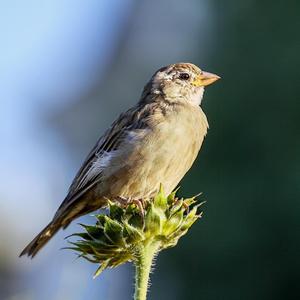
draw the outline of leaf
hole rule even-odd
[[[145,218],[145,231],[146,237],[153,236],[160,234],[162,226],[162,216],[160,211],[155,208],[153,203],[150,203],[147,209],[146,215]]]
[[[105,260],[107,261],[102,262],[98,269],[96,271],[93,277],[94,280],[96,277],[97,277],[105,270],[109,263],[109,260]]]
[[[181,209],[183,204],[183,200],[181,199],[179,200],[177,200],[171,207],[169,211],[169,215],[173,215],[174,214]]]
[[[94,216],[97,218],[98,222],[98,224],[96,224],[103,228],[105,221],[105,217],[107,216],[102,214],[98,214]]]
[[[168,195],[167,200],[168,204],[171,205],[175,200],[177,191],[181,188],[179,187],[177,187],[173,192]]]
[[[138,242],[143,240],[144,238],[144,236],[142,232],[138,229],[126,222],[124,222],[124,233],[125,239],[127,244],[134,244]]]
[[[183,221],[184,208],[175,213],[168,219],[164,225],[163,230],[163,235],[168,236],[177,230],[181,225]]]
[[[121,221],[121,217],[122,218],[124,214],[124,210],[118,205],[117,204],[110,201],[109,202],[109,214],[110,218],[114,220]]]
[[[155,208],[158,208],[162,210],[166,210],[167,208],[167,199],[164,195],[164,192],[162,184],[160,184],[159,192],[156,195],[153,200],[153,201]]]
[[[80,224],[87,232],[89,236],[93,239],[97,239],[104,235],[103,229],[96,225],[96,226],[81,224]]]
[[[105,216],[104,233],[107,238],[113,243],[122,246],[125,244],[123,238],[123,226],[117,221],[113,220],[107,216]]]

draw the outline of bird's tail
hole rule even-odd
[[[39,250],[50,240],[61,227],[62,226],[61,221],[55,220],[54,220],[48,224],[33,240],[29,243],[21,253],[20,256],[26,255],[32,258],[36,255]]]

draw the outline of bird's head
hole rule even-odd
[[[156,94],[160,94],[169,101],[187,101],[192,104],[197,105],[201,104],[201,101],[203,96],[204,88],[219,79],[220,77],[214,74],[202,71],[202,70],[193,64],[189,63],[178,63],[169,65],[158,70],[153,76],[147,86],[151,89],[151,93]]]

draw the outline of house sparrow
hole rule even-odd
[[[60,228],[65,229],[74,219],[100,208],[106,206],[107,200],[116,201],[120,199],[134,200],[151,199],[158,191],[160,184],[164,187],[165,193],[169,194],[177,185],[192,165],[199,151],[208,128],[207,119],[200,106],[203,97],[204,87],[211,84],[220,78],[214,74],[204,72],[191,63],[177,63],[159,69],[152,77],[145,87],[138,103],[127,111],[121,114],[118,118],[97,142],[87,157],[72,183],[65,199],[58,209],[52,220],[33,240],[22,252],[19,256],[26,255],[33,257],[47,243]]]

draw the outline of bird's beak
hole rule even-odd
[[[198,87],[203,86],[207,86],[211,84],[221,78],[217,75],[212,73],[207,72],[203,72],[199,75],[198,75],[192,83],[193,85]]]

